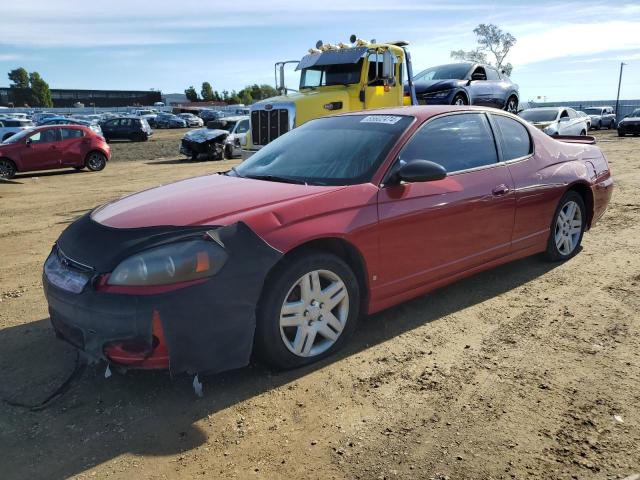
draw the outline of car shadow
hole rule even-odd
[[[16,181],[14,180],[4,179],[0,178],[0,184],[23,184],[23,182]]]
[[[558,264],[543,262],[538,258],[531,257],[489,270],[383,312],[362,319],[357,332],[343,350],[329,358],[308,367],[286,372],[272,372],[257,362],[242,369],[204,378],[204,398],[196,398],[191,387],[191,379],[184,376],[171,380],[167,373],[135,371],[105,379],[103,365],[91,368],[68,393],[47,409],[39,412],[29,412],[0,403],[0,450],[12,453],[3,463],[3,478],[67,478],[129,452],[138,455],[158,456],[176,454],[197,447],[207,441],[207,434],[195,422],[236,404],[296,380],[310,373],[412,330],[512,290],[550,271]],[[0,330],[0,395],[24,402],[37,402],[58,386],[73,369],[75,354],[72,348],[55,339],[47,318],[42,320]]]
[[[14,178],[18,179],[22,179],[40,177],[45,177],[63,175],[77,174],[88,173],[88,170],[77,170],[70,167],[67,169],[60,169],[45,171],[39,171],[24,173],[17,173]]]

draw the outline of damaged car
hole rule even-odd
[[[250,129],[249,116],[236,116],[207,122],[207,127],[191,131],[184,135],[179,148],[180,153],[194,160],[221,160],[225,158],[230,159],[241,155],[242,148],[246,146]]]
[[[223,160],[229,149],[227,141],[230,133],[226,130],[214,128],[202,128],[187,132],[183,137],[180,144],[179,152],[192,160]]]
[[[276,139],[230,171],[192,178],[136,193],[96,208],[68,226],[55,243],[44,265],[43,283],[54,331],[92,361],[104,361],[124,368],[167,369],[172,373],[214,373],[245,366],[253,354],[277,368],[296,368],[330,356],[348,341],[361,315],[374,313],[497,265],[542,252],[552,261],[566,261],[578,254],[583,235],[604,213],[614,188],[608,164],[592,137],[552,138],[512,114],[487,107],[417,106],[351,113],[312,120]]]

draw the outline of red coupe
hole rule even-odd
[[[135,368],[168,368],[174,373],[216,372],[244,366],[254,351],[272,365],[282,368],[298,367],[330,355],[347,340],[361,314],[374,313],[495,265],[542,252],[552,261],[568,260],[578,252],[582,236],[603,215],[612,194],[613,183],[607,161],[591,137],[553,139],[513,115],[499,110],[472,107],[411,107],[347,114],[313,120],[277,139],[229,172],[193,178],[137,193],[97,208],[67,228],[56,243],[44,266],[44,285],[52,322],[58,335],[94,359]]]
[[[16,173],[51,169],[70,168],[80,169],[87,168],[92,171],[99,171],[103,169],[110,157],[110,148],[103,137],[99,136],[90,128],[78,125],[56,125],[36,128],[22,131],[10,137],[0,144],[0,178],[12,178]]]

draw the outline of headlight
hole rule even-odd
[[[448,96],[450,92],[450,90],[445,90],[436,92],[428,93],[425,96],[429,98],[443,98]]]
[[[107,284],[125,286],[145,286],[164,285],[194,280],[212,276],[219,272],[224,265],[228,257],[224,249],[212,241],[198,240],[179,242],[147,250],[126,259],[119,264],[109,277]]]

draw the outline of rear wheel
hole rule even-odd
[[[586,136],[586,130],[583,129],[580,134],[580,136]]]
[[[452,100],[452,105],[462,106],[464,105],[468,105],[469,103],[465,95],[461,93],[459,93],[454,96],[453,102]]]
[[[555,261],[561,261],[568,260],[577,254],[586,226],[586,213],[584,201],[580,195],[574,191],[568,191],[562,198],[559,203],[551,224],[550,233],[546,252],[545,253],[548,260]]]
[[[5,159],[0,159],[0,179],[10,179],[14,177],[17,170],[15,164],[11,160]]]
[[[596,130],[600,130],[602,127],[602,122],[600,121],[599,120],[595,128]]]
[[[88,154],[85,160],[85,164],[88,169],[92,171],[100,171],[105,168],[107,159],[106,159],[105,155],[97,151],[93,151]]]
[[[224,154],[224,158],[228,159],[232,159],[233,157],[233,148],[231,145],[227,144],[225,147]]]
[[[255,342],[257,351],[266,362],[275,367],[283,369],[295,368],[315,362],[333,353],[343,345],[355,328],[359,313],[360,294],[357,279],[347,264],[337,256],[320,252],[304,252],[285,260],[267,280],[258,311]]]

